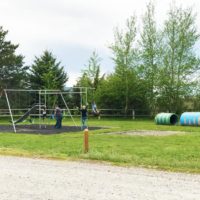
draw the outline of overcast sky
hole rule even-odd
[[[123,27],[126,19],[135,13],[139,21],[140,20],[145,11],[147,0],[0,0],[0,24],[4,29],[9,31],[7,39],[11,40],[14,44],[19,44],[18,52],[25,56],[25,60],[26,64],[31,64],[36,56],[40,56],[44,50],[50,50],[62,64],[65,68],[70,78],[67,85],[72,86],[80,75],[81,70],[86,65],[93,50],[96,50],[99,55],[102,59],[102,66],[101,71],[104,73],[112,72],[113,68],[113,64],[111,58],[111,52],[108,48],[108,46],[113,40],[113,28],[117,26]],[[155,0],[156,10],[156,19],[159,25],[162,23],[166,17],[166,13],[172,0]],[[194,11],[198,13],[197,20],[197,24],[200,29],[200,18],[199,14],[200,4],[200,0],[176,0],[177,5],[181,4],[185,7],[190,6],[194,6]]]

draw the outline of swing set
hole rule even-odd
[[[4,92],[11,120],[14,132],[16,133],[17,132],[16,128],[18,124],[25,121],[29,117],[33,117],[33,116],[38,118],[38,125],[40,129],[41,129],[43,125],[45,125],[45,129],[46,128],[46,124],[44,124],[44,119],[46,115],[47,116],[52,117],[52,113],[54,109],[56,102],[61,101],[58,103],[63,105],[62,106],[66,109],[62,109],[68,112],[66,116],[70,116],[71,120],[72,120],[75,127],[77,127],[77,125],[73,117],[66,100],[66,95],[79,94],[80,96],[80,104],[82,105],[84,100],[83,99],[85,96],[85,102],[87,102],[87,100],[88,88],[84,87],[74,87],[72,88],[68,88],[67,87],[65,91],[57,90],[39,90],[17,89],[5,89],[3,90]],[[12,101],[14,100],[16,104],[17,99],[12,95],[17,93],[22,94],[22,93],[29,94],[27,99],[24,95],[23,97],[27,101],[25,104],[23,101],[23,105],[27,105],[27,103],[29,100],[29,107],[18,119],[14,120],[14,113],[13,115],[14,110],[18,110],[21,111],[25,109],[19,109],[21,108],[13,109],[12,106]],[[22,106],[22,103],[19,98],[18,103],[18,105]]]

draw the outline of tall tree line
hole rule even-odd
[[[198,78],[200,63],[200,59],[196,54],[194,48],[200,36],[196,24],[196,16],[191,8],[184,9],[171,4],[166,19],[160,27],[157,25],[155,17],[155,5],[150,1],[146,7],[146,11],[142,18],[141,30],[139,29],[136,16],[134,15],[127,19],[124,28],[118,27],[114,28],[114,39],[108,47],[112,53],[112,59],[114,63],[114,71],[109,74],[101,74],[101,59],[96,51],[92,52],[88,62],[82,70],[81,76],[77,81],[76,86],[81,86],[92,88],[89,92],[88,101],[95,100],[99,107],[105,108],[122,109],[126,116],[131,108],[140,113],[147,113],[153,115],[158,111],[180,112],[184,110],[186,106],[186,101],[192,103],[196,105],[199,98],[198,86],[193,77]],[[6,39],[8,31],[3,30],[0,26],[0,96],[2,96],[2,88],[57,89],[63,90],[68,79],[68,75],[64,68],[54,55],[49,51],[44,51],[43,54],[35,58],[31,66],[26,66],[23,61],[24,57],[16,53],[18,46],[12,43]],[[79,96],[75,96],[69,100],[78,103]]]
[[[110,46],[113,56],[112,58],[115,64],[115,68],[113,73],[108,75],[100,85],[95,93],[98,102],[101,107],[110,108],[119,108],[124,109],[125,114],[131,109],[136,109],[141,113],[144,111],[152,115],[160,111],[171,112],[175,112],[179,113],[186,109],[186,101],[191,100],[188,96],[194,95],[194,100],[197,89],[193,76],[196,72],[196,78],[200,67],[199,57],[195,53],[194,48],[199,38],[199,33],[196,26],[196,16],[190,7],[185,9],[171,5],[162,28],[158,28],[155,18],[155,7],[153,3],[149,2],[146,7],[146,11],[142,19],[142,31],[139,32],[136,27],[136,17],[132,16],[127,21],[124,29],[116,28],[114,32],[114,41]]]
[[[59,65],[62,64],[57,61],[56,57],[52,53],[48,51],[44,51],[43,55],[39,57],[35,57],[34,63],[30,66],[24,65],[24,56],[16,54],[16,51],[19,45],[12,44],[12,42],[7,40],[8,31],[3,30],[3,27],[0,27],[0,108],[6,108],[7,106],[3,90],[8,88],[11,89],[56,89],[63,90],[68,79],[67,71],[65,73],[64,67]],[[9,93],[9,98],[12,103],[12,108],[18,108],[22,106],[26,107],[31,105],[28,105],[28,98],[33,98],[33,97],[24,93],[15,92]]]

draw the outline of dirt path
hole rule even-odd
[[[172,173],[136,168],[125,168],[99,164],[95,164],[80,162],[56,161],[47,160],[0,156],[0,199],[3,200],[130,200],[134,199],[139,200],[196,200],[200,200],[200,175],[195,175],[176,173]]]

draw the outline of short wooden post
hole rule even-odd
[[[135,119],[135,110],[133,108],[132,113],[132,119]]]
[[[89,138],[88,129],[84,129],[84,153],[87,153],[89,150],[89,139],[88,141]]]

